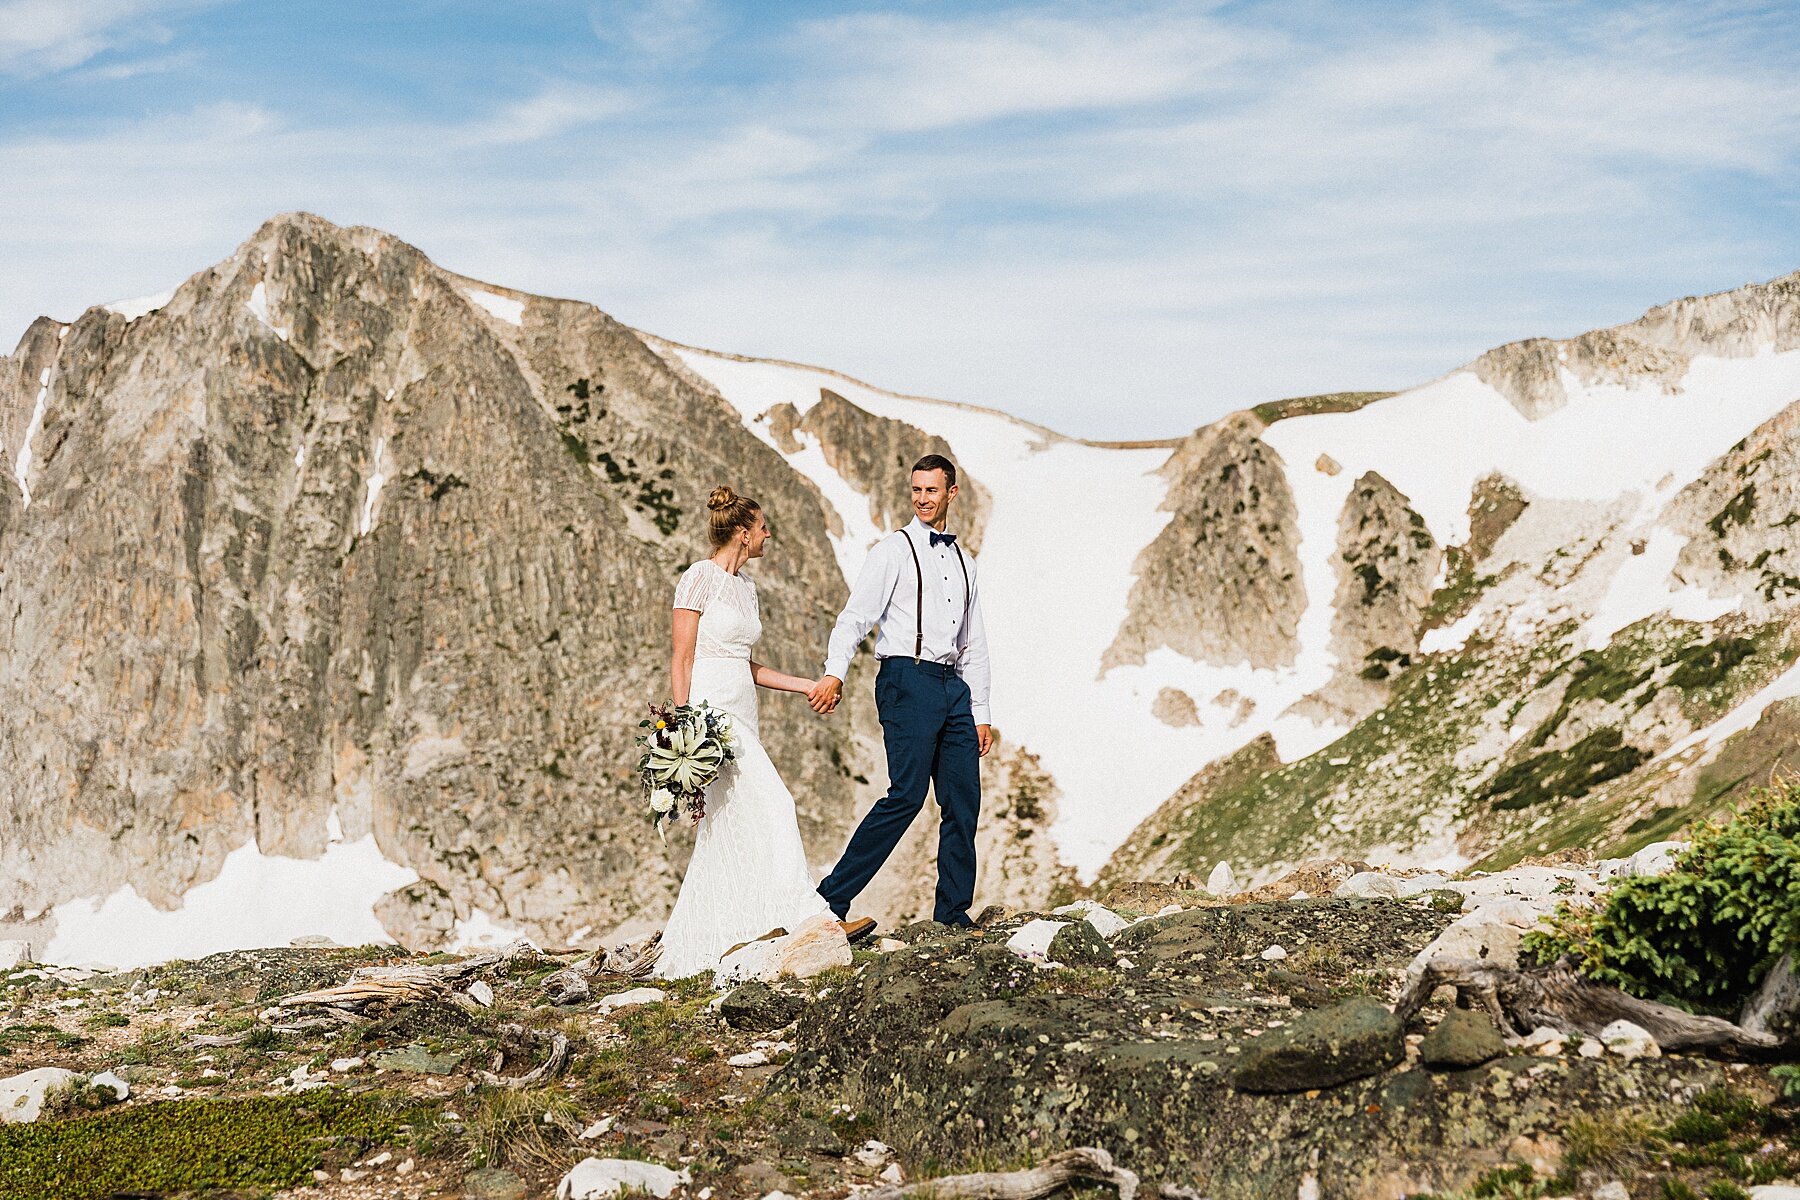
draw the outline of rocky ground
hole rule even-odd
[[[344,983],[359,966],[453,963],[387,948],[302,947],[240,952],[113,975],[24,965],[0,973],[0,1115],[0,1198],[113,1196],[526,1197],[606,1194],[620,1187],[705,1200],[785,1195],[822,1198],[971,1171],[1017,1170],[1073,1146],[1097,1146],[1142,1179],[1146,1194],[1174,1197],[1767,1197],[1800,1179],[1800,1132],[1779,1065],[1668,1053],[1632,1036],[1503,1038],[1485,1014],[1451,1007],[1447,991],[1408,1029],[1389,1008],[1420,957],[1471,950],[1508,961],[1533,913],[1661,861],[1656,850],[1631,863],[1539,862],[1499,875],[1449,879],[1317,862],[1255,892],[1238,893],[1225,871],[1201,887],[1133,883],[1051,914],[991,911],[967,934],[921,922],[857,949],[846,967],[716,992],[704,978],[654,986],[602,975],[583,1004],[555,1005],[543,983],[574,958],[528,951],[431,999],[380,1005],[348,1021],[279,999]],[[570,1040],[568,1065],[536,1085],[509,1089],[480,1073],[516,1079],[542,1060],[554,1034]],[[29,1084],[55,1079],[39,1104]]]

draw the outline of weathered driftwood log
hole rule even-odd
[[[1562,964],[1543,968],[1516,970],[1474,960],[1449,959],[1432,962],[1403,992],[1392,1010],[1403,1022],[1412,1020],[1438,986],[1455,986],[1460,1000],[1478,1002],[1495,1018],[1502,1031],[1520,1036],[1544,1025],[1562,1032],[1596,1035],[1615,1020],[1625,1019],[1643,1028],[1665,1049],[1698,1049],[1728,1046],[1768,1047],[1779,1043],[1773,1035],[1745,1028],[1720,1018],[1695,1015],[1665,1004],[1632,997],[1614,987],[1592,983]]]
[[[1109,1154],[1099,1148],[1082,1147],[1057,1154],[1030,1168],[1008,1172],[988,1172],[944,1177],[899,1185],[884,1185],[863,1193],[863,1200],[1034,1200],[1077,1180],[1108,1183],[1117,1188],[1120,1200],[1134,1200],[1140,1183],[1135,1172],[1114,1165]]]
[[[592,982],[604,973],[630,979],[645,978],[652,972],[661,954],[661,931],[591,955],[545,978],[542,986],[553,1002],[566,1005],[584,1003],[592,998]]]
[[[476,973],[505,967],[518,958],[536,953],[528,944],[519,941],[499,950],[448,963],[425,966],[407,965],[367,967],[354,970],[347,984],[287,996],[274,1002],[277,1008],[316,1006],[337,1013],[359,1015],[369,1008],[419,1002],[443,997],[460,981]]]
[[[560,1074],[568,1062],[570,1051],[570,1040],[563,1034],[556,1031],[530,1028],[511,1023],[501,1026],[501,1032],[519,1039],[528,1039],[534,1042],[549,1042],[551,1048],[544,1062],[523,1075],[508,1077],[498,1074],[504,1064],[505,1050],[496,1053],[490,1070],[476,1070],[471,1073],[477,1081],[488,1086],[521,1089]]]
[[[1764,1033],[1790,1039],[1800,1032],[1800,973],[1796,972],[1795,955],[1789,951],[1776,963],[1747,1002],[1739,1018],[1740,1026],[1754,1033]]]

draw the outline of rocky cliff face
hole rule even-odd
[[[1307,602],[1298,561],[1294,503],[1281,459],[1256,436],[1262,424],[1251,414],[1236,414],[1190,435],[1171,455],[1162,473],[1171,481],[1164,506],[1175,515],[1139,557],[1127,615],[1103,661],[1103,669],[1144,662],[1146,654],[1163,645],[1200,662],[1271,667],[1291,662],[1296,651],[1296,629]]]
[[[1708,296],[1685,298],[1653,309],[1634,322],[1560,341],[1534,338],[1500,347],[1478,358],[1472,367],[1481,379],[1508,397],[1524,416],[1535,419],[1561,408],[1569,399],[1568,379],[1590,385],[1598,383],[1626,384],[1650,378],[1666,389],[1676,389],[1696,355],[1742,357],[1773,349],[1777,353],[1800,348],[1800,272],[1768,282]]]
[[[1393,680],[1410,667],[1418,653],[1424,614],[1431,600],[1442,555],[1435,539],[1407,498],[1377,473],[1369,472],[1356,481],[1340,517],[1335,558],[1339,572],[1334,604],[1331,649],[1339,666],[1333,681],[1312,699],[1329,718],[1351,723],[1380,707],[1391,694]]]
[[[777,405],[765,415],[778,446],[791,455],[801,449],[801,433],[816,439],[828,467],[868,499],[869,517],[879,531],[899,529],[914,518],[909,504],[911,465],[926,454],[939,454],[959,463],[959,488],[953,520],[964,545],[973,553],[979,553],[991,502],[986,488],[962,467],[955,450],[947,441],[910,423],[869,413],[830,389],[821,388],[819,401],[802,415],[789,404]]]
[[[164,907],[216,872],[226,853],[252,840],[263,853],[311,858],[324,850],[334,819],[349,840],[371,832],[384,855],[423,877],[417,904],[388,907],[394,923],[444,925],[477,913],[552,942],[662,909],[681,865],[650,833],[629,775],[639,705],[666,691],[666,596],[680,567],[705,553],[700,500],[715,481],[754,479],[786,526],[779,554],[759,564],[768,660],[800,671],[815,656],[842,591],[816,495],[714,398],[677,379],[632,333],[589,306],[500,293],[443,271],[393,237],[296,215],[271,221],[227,261],[188,280],[165,307],[135,321],[95,308],[68,327],[41,320],[0,372],[0,426],[14,455],[40,385],[47,395],[26,475],[1,516],[0,708],[13,715],[0,730],[0,914],[42,940],[52,905],[129,886]],[[793,705],[769,704],[764,733],[800,800],[803,827],[813,845],[837,842],[853,807],[849,730]]]

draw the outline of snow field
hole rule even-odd
[[[262,854],[253,840],[227,855],[218,876],[190,888],[174,911],[160,911],[128,885],[102,899],[77,899],[54,908],[55,934],[42,954],[46,962],[76,965],[99,963],[125,969],[245,947],[283,946],[301,936],[322,935],[349,946],[392,941],[373,914],[373,906],[385,893],[418,880],[417,874],[386,859],[370,834],[354,842],[333,841],[321,858],[308,860]]]

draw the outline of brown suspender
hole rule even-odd
[[[909,534],[902,530],[903,536],[907,542],[915,565],[917,587],[916,596],[916,612],[915,663],[922,661],[923,635],[923,579],[922,566],[915,546]],[[966,628],[968,612],[972,599],[972,593],[965,559],[959,545],[953,542],[952,545],[957,554],[965,585],[964,623]]]

